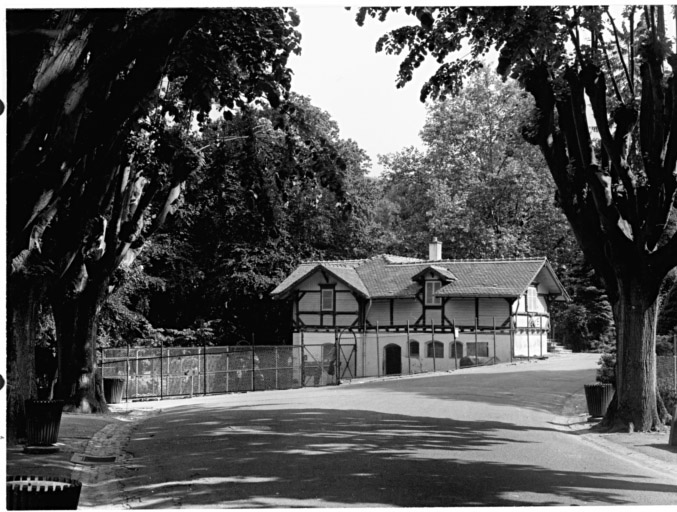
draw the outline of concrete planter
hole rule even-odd
[[[64,401],[60,400],[38,400],[30,399],[25,401],[27,440],[27,445],[32,446],[50,446],[57,442],[59,431]]]
[[[126,380],[124,377],[113,377],[111,378],[104,378],[104,395],[107,403],[112,404],[116,404],[121,403]]]
[[[612,384],[600,383],[593,384],[585,385],[584,386],[588,411],[591,417],[602,417],[605,415],[609,405],[615,393],[615,390]]]
[[[53,477],[19,476],[7,476],[6,491],[8,510],[73,510],[77,509],[82,485],[79,481],[67,478]]]

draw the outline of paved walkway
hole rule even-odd
[[[157,414],[164,409],[212,400],[219,400],[217,396],[148,402],[138,402],[110,406],[113,411],[110,415],[84,415],[63,413],[58,445],[60,449],[59,453],[35,455],[23,453],[23,446],[7,447],[7,475],[56,476],[74,478],[83,482],[83,487],[80,502],[80,509],[105,505],[108,496],[113,496],[117,493],[116,466],[125,463],[129,457],[124,450],[135,427],[148,416]],[[569,427],[586,441],[603,447],[610,452],[641,465],[677,475],[677,447],[668,446],[669,432],[622,434],[602,434],[589,430],[595,423],[588,420],[584,395],[582,390],[568,399],[566,411]],[[90,458],[116,456],[115,462],[98,463]],[[492,372],[492,367],[462,370],[466,372]],[[577,357],[567,355],[557,357]],[[274,391],[257,393],[276,393]]]

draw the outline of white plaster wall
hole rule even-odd
[[[411,325],[420,317],[422,310],[420,302],[415,297],[410,299],[399,299],[394,302],[394,314],[395,322],[405,326],[408,320]]]
[[[359,306],[357,301],[355,297],[350,293],[341,292],[343,293],[335,293],[336,307],[336,312],[349,312],[358,311]]]
[[[483,326],[492,326],[495,318],[496,328],[500,327],[505,321],[509,319],[510,313],[509,303],[503,298],[479,298],[479,323]]]
[[[515,339],[514,344],[515,356],[528,357],[526,356],[534,357],[547,356],[547,332],[542,331],[540,332],[532,331],[527,335],[526,331],[521,331],[517,330],[514,335]]]
[[[390,325],[390,300],[375,300],[371,303],[371,307],[367,306],[368,311],[367,318],[370,323],[375,326],[377,324],[384,326]]]
[[[454,339],[454,335],[450,333],[436,333],[434,339],[438,342],[442,342],[444,347],[444,355],[440,358],[427,357],[427,343],[433,340],[431,333],[417,333],[410,336],[410,341],[418,341],[420,345],[419,357],[408,357],[407,333],[380,333],[377,340],[376,334],[371,332],[364,336],[364,342],[358,344],[358,376],[372,376],[385,375],[385,347],[390,344],[400,345],[402,355],[401,360],[402,374],[413,374],[426,372],[455,370],[457,362],[460,368],[460,359],[451,357],[450,344]],[[501,362],[510,361],[510,334],[496,334],[496,355]],[[490,357],[494,357],[494,339],[493,334],[478,334],[477,341],[488,343]],[[461,333],[457,340],[464,344],[463,355],[467,354],[467,344],[475,342],[475,336],[471,333]]]
[[[452,321],[457,325],[462,325],[469,326],[474,325],[475,319],[475,300],[471,298],[466,299],[450,299],[445,304],[445,313],[448,319]]]

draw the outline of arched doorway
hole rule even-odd
[[[401,374],[402,370],[401,353],[401,346],[394,344],[389,344],[384,347],[385,355],[385,375]]]

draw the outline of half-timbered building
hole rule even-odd
[[[358,260],[312,261],[301,264],[272,292],[273,298],[293,300],[293,344],[333,345],[338,338],[356,344],[355,373],[358,377],[455,369],[468,362],[479,363],[506,361],[516,357],[532,357],[545,355],[551,326],[549,308],[552,301],[569,299],[547,258],[476,260],[441,260],[441,243],[434,239],[430,246],[428,260],[387,255]]]

